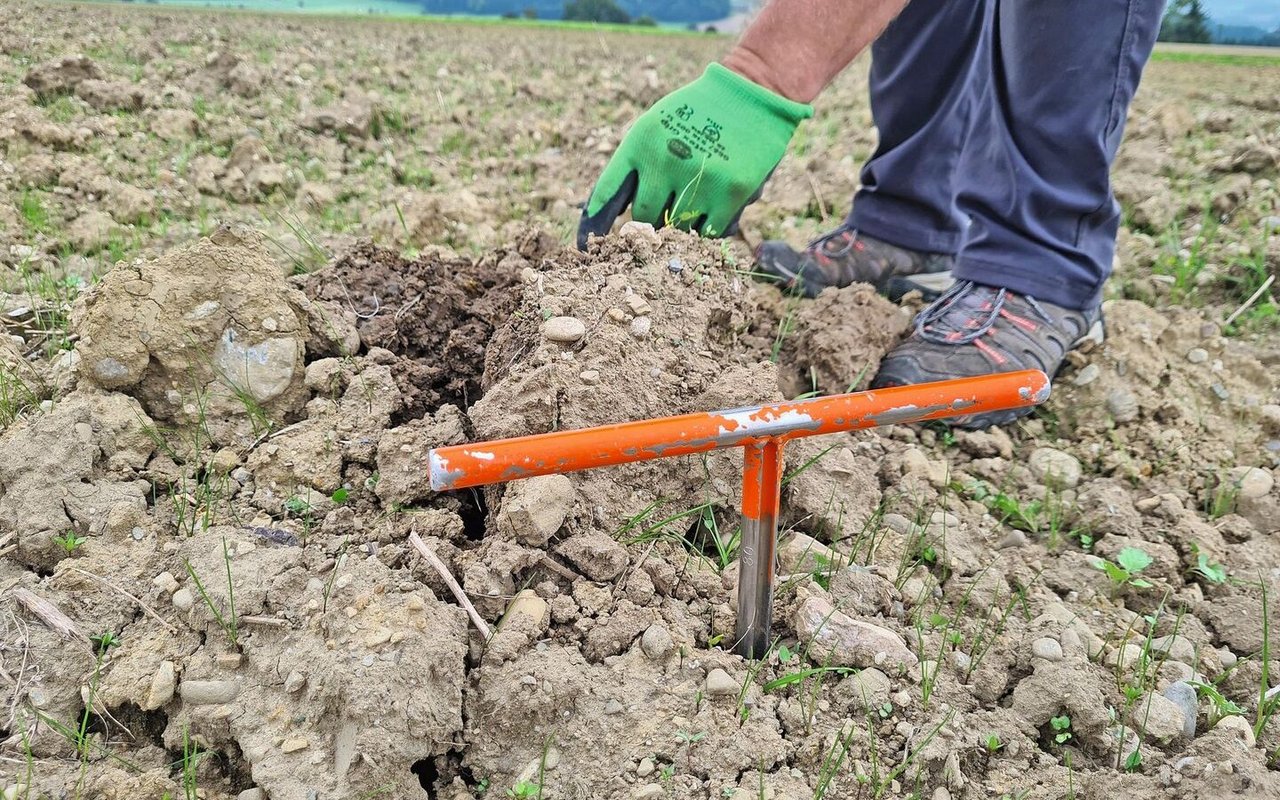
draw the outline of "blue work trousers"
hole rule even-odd
[[[870,81],[871,110],[880,136],[877,150],[865,165],[849,222],[858,229],[903,248],[957,254],[956,277],[1002,287],[1070,308],[1083,309],[1096,305],[1111,269],[1120,214],[1108,175],[1123,134],[1127,111],[1155,42],[1165,0],[913,0],[874,44]]]

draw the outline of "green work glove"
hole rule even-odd
[[[608,233],[618,215],[631,204],[633,219],[659,226],[670,224],[708,236],[720,236],[732,230],[745,206],[758,199],[764,183],[781,159],[798,124],[812,115],[812,107],[784,98],[717,63],[711,63],[700,78],[661,99],[635,122],[606,166],[583,211],[578,234],[578,247],[585,248],[588,236]]]

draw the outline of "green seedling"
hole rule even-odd
[[[1070,715],[1064,715],[1052,717],[1050,721],[1050,727],[1054,732],[1053,739],[1058,745],[1062,745],[1071,740],[1073,737]]]
[[[346,502],[350,495],[350,490],[344,487],[340,487],[330,496],[330,500],[337,505],[341,505]]]
[[[1223,695],[1217,687],[1199,681],[1191,680],[1188,683],[1195,688],[1198,694],[1209,699],[1212,711],[1209,716],[1209,727],[1211,728],[1224,718],[1228,716],[1242,716],[1246,713],[1242,707]]]
[[[226,569],[226,580],[229,608],[228,613],[225,617],[205,588],[204,584],[192,566],[189,560],[183,559],[184,567],[194,583],[201,598],[227,636],[233,648],[239,649],[237,618],[235,607],[234,591],[229,550],[224,536],[222,541],[224,561]]]
[[[685,744],[687,764],[689,771],[692,772],[692,752],[693,746],[705,739],[707,735],[705,732],[698,732],[694,733],[686,730],[680,730],[676,732],[676,738]]]
[[[1115,563],[1099,558],[1095,559],[1094,566],[1103,571],[1112,582],[1114,590],[1118,591],[1127,587],[1142,589],[1152,588],[1152,584],[1139,574],[1153,562],[1152,557],[1140,548],[1132,547],[1125,547],[1117,553]]]
[[[1196,566],[1190,572],[1203,578],[1208,582],[1219,585],[1225,583],[1227,579],[1227,574],[1224,565],[1212,562],[1206,554],[1197,550],[1196,556],[1197,560]]]
[[[64,549],[68,556],[76,550],[87,541],[86,537],[76,535],[75,531],[70,530],[61,536],[54,536],[53,541]]]
[[[1257,708],[1254,729],[1255,739],[1260,736],[1280,704],[1280,693],[1275,693],[1270,690],[1271,677],[1270,610],[1268,586],[1266,579],[1259,575],[1258,585],[1261,591],[1262,613],[1262,646],[1259,656],[1261,668],[1261,674],[1259,682]]]
[[[983,744],[985,751],[989,754],[994,755],[1006,746],[997,733],[990,733],[983,740]]]
[[[184,726],[183,731],[183,749],[181,765],[181,775],[184,794],[184,800],[198,800],[199,795],[197,770],[200,760],[206,754],[200,750],[198,744],[190,738],[188,727]]]
[[[120,642],[119,638],[111,631],[104,631],[102,633],[90,636],[90,640],[95,646],[95,650],[99,656],[105,656],[107,652],[111,647],[118,646]]]
[[[520,781],[514,786],[510,788],[506,791],[506,796],[510,798],[516,798],[519,800],[530,800],[540,796],[542,788],[539,784],[531,781]]]

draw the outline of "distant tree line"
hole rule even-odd
[[[1204,10],[1200,0],[1171,0],[1167,7],[1158,36],[1158,41],[1175,42],[1208,43],[1212,39],[1208,17]]]
[[[465,0],[419,0],[424,14],[470,14],[550,19],[577,19],[606,22],[638,22],[644,18],[656,21],[673,22],[700,22],[721,19],[731,14],[729,0],[567,0]]]

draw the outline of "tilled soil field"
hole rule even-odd
[[[628,119],[728,45],[714,37],[260,16],[15,3],[0,32],[0,666],[0,797],[12,798],[737,798],[943,798],[1280,797],[1280,660],[1271,651],[1280,597],[1280,344],[1269,280],[1280,268],[1280,60],[1156,60],[1138,98],[1114,182],[1127,213],[1107,306],[1108,342],[1073,356],[1045,407],[1015,426],[978,432],[908,425],[789,444],[774,646],[760,661],[732,655],[741,459],[734,450],[436,495],[426,483],[426,451],[438,446],[861,388],[912,316],[860,285],[802,301],[755,280],[744,241],[712,242],[634,224],[583,254],[567,246],[581,201]],[[798,244],[839,217],[873,139],[861,61],[834,87],[743,225],[748,242],[781,234]],[[416,534],[439,558],[493,634],[487,640],[409,539]]]

